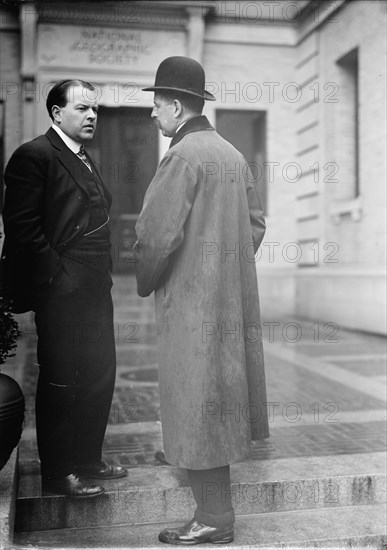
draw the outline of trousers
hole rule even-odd
[[[38,339],[37,350],[39,373],[35,405],[38,449],[41,463],[41,475],[46,476],[65,476],[75,471],[78,466],[101,463],[102,447],[114,389],[116,364],[111,288],[112,284],[110,269],[111,261],[109,252],[82,257],[75,251],[68,250],[61,258],[63,267],[51,283],[37,292],[35,318]]]
[[[206,525],[214,527],[221,527],[233,526],[235,519],[235,513],[232,505],[231,494],[230,465],[204,470],[187,470],[188,479],[197,505],[194,516],[197,521]]]

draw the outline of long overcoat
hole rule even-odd
[[[268,438],[265,380],[255,259],[254,255],[264,235],[265,227],[261,203],[250,171],[242,154],[215,132],[204,115],[189,120],[175,136],[146,193],[143,208],[136,225],[137,241],[135,245],[138,295],[145,297],[155,291],[161,413],[165,455],[171,464],[191,469],[210,469],[246,459],[251,451],[251,440]]]

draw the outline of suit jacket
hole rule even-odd
[[[89,222],[90,199],[88,189],[88,180],[94,177],[88,169],[65,144],[55,131],[51,127],[46,133],[29,142],[22,145],[14,152],[6,168],[4,177],[6,189],[3,213],[5,239],[1,261],[2,294],[13,300],[13,311],[19,313],[33,308],[31,296],[35,287],[46,283],[59,271],[61,264],[60,255],[84,234]],[[110,209],[111,195],[100,180]],[[93,168],[100,179],[96,168],[93,164]]]

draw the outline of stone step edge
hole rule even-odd
[[[380,451],[376,453],[366,453],[331,455],[326,455],[319,457],[297,457],[266,460],[248,460],[231,465],[231,483],[267,483],[277,482],[286,483],[313,480],[326,480],[334,478],[347,477],[386,476],[387,452]],[[175,466],[161,464],[156,466],[143,466],[139,468],[129,468],[127,477],[120,480],[104,481],[106,490],[114,489],[120,484],[128,485],[131,491],[134,487],[144,490],[148,489],[155,490],[177,489],[188,486],[185,470]],[[18,498],[28,497],[22,485],[24,479],[20,479],[20,488]],[[35,474],[36,487],[40,487],[40,475]]]
[[[320,484],[326,486],[326,491],[333,497],[334,488],[341,482],[365,482],[369,484],[372,480],[378,481],[385,484],[387,480],[387,474],[383,473],[371,473],[373,474],[361,475],[356,474],[348,475],[335,475],[323,477],[319,477],[297,478],[289,480],[254,481],[250,482],[246,481],[231,482],[231,490],[233,498],[238,488],[242,489],[263,487],[267,489],[276,487],[285,488],[286,493],[290,493],[292,488],[297,491],[297,487]],[[131,495],[140,493],[156,495],[159,493],[163,495],[172,494],[189,490],[189,485],[180,485],[173,487],[164,487],[162,486],[154,488],[148,487],[141,487],[130,481],[127,481],[123,478],[115,483],[106,481],[90,480],[90,484],[100,484],[104,486],[105,490],[105,495],[110,495],[114,496],[118,493]],[[17,501],[23,501],[41,499],[63,499],[63,495],[54,493],[48,496],[43,496],[39,493],[32,496],[18,496]],[[293,499],[289,495],[289,500]],[[209,489],[212,489],[212,483]]]
[[[19,531],[54,529],[70,527],[105,526],[117,525],[124,523],[133,525],[142,521],[153,522],[181,520],[190,515],[195,508],[195,503],[189,487],[147,489],[138,491],[136,488],[117,485],[114,491],[109,491],[97,499],[93,499],[87,502],[61,496],[28,498],[18,499],[15,529]],[[370,506],[386,502],[386,476],[379,474],[364,476],[350,476],[330,477],[322,480],[314,478],[298,482],[244,483],[239,485],[233,484],[231,489],[232,497],[236,513],[240,515],[275,513],[306,510],[364,506]],[[211,493],[216,488],[210,488]]]
[[[217,550],[244,550],[258,548],[298,547],[302,548],[315,547],[338,547],[339,543],[341,548],[346,547],[371,547],[384,548],[387,541],[385,529],[386,505],[376,505],[372,506],[360,506],[355,509],[341,506],[339,515],[336,510],[312,510],[262,514],[257,522],[257,515],[237,516],[235,530],[236,534],[234,543],[223,545],[217,545]],[[146,548],[150,549],[162,548],[158,543],[156,547],[158,533],[162,528],[185,524],[185,521],[177,521],[139,523],[135,525],[122,524],[110,527],[84,528],[70,528],[59,530],[16,533],[15,541],[18,544],[32,546],[37,542],[46,548],[53,547],[65,539],[67,547],[74,540],[88,539],[88,544],[98,542],[91,546],[96,550],[108,547],[113,548],[122,547],[122,540],[135,543],[124,546],[133,550]],[[203,544],[200,548],[214,548],[212,544]],[[370,511],[373,519],[372,528],[370,524]],[[102,540],[108,543],[100,546]],[[300,529],[305,536],[300,536]]]

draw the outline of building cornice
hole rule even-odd
[[[312,0],[303,13],[303,17],[301,18],[298,30],[298,44],[300,43],[325,22],[335,22],[335,16],[339,10],[343,8],[344,4],[352,0],[336,0],[333,2],[330,0]]]
[[[137,28],[156,28],[182,30],[186,28],[189,17],[185,9],[179,5],[166,8],[161,5],[148,2],[125,2],[110,1],[106,2],[88,2],[66,3],[52,2],[48,3],[36,2],[38,23],[65,24],[73,24],[87,26],[111,26]]]

